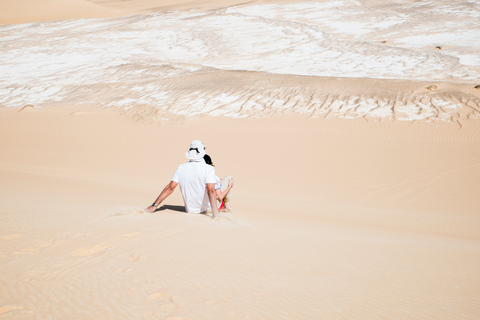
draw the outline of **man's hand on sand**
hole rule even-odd
[[[146,212],[152,213],[158,208],[154,206],[150,206],[144,210],[148,211]]]

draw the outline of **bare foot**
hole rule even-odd
[[[228,212],[232,210],[234,208],[230,207],[229,207],[225,204],[222,210],[220,211],[224,212]]]

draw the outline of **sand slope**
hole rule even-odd
[[[444,0],[432,1],[322,1],[309,2],[261,1],[242,4],[235,1],[108,0],[20,1],[0,2],[0,24],[0,44],[0,319],[350,319],[479,319],[480,276],[480,112],[478,20],[480,9],[476,3]],[[180,191],[174,192],[153,215],[143,212],[172,177],[192,139],[203,140],[220,176],[235,176],[233,211],[214,222],[208,215],[184,214]],[[109,17],[89,20],[67,19]]]
[[[41,109],[1,110],[1,136],[10,138],[1,140],[1,239],[1,317],[22,319],[31,317],[129,319],[274,319],[326,317],[330,319],[390,319],[431,318],[474,319],[478,317],[478,284],[480,222],[478,194],[480,190],[478,120],[471,120],[461,129],[453,123],[420,123],[414,124],[374,123],[363,120],[309,119],[302,117],[275,117],[267,119],[240,119],[208,118],[166,122],[150,125],[110,110],[61,106]],[[216,164],[218,175],[234,174],[236,181],[233,214],[216,222],[204,216],[181,213],[183,203],[177,190],[155,214],[144,214],[141,209],[149,204],[171,177],[177,165],[185,161],[183,153],[190,140],[199,137],[203,139]]]

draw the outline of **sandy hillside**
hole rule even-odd
[[[146,0],[123,1],[0,3],[0,80],[0,319],[396,319],[480,319],[480,111],[478,23],[480,9],[476,4],[451,1],[396,1],[388,6],[376,1],[256,2],[245,4],[208,1],[188,3]],[[214,221],[207,215],[184,214],[181,194],[177,189],[153,215],[143,212],[172,177],[192,139],[202,139],[221,177],[231,173],[235,178],[231,212]]]
[[[2,140],[2,215],[2,316],[6,318],[56,317],[99,318],[224,319],[309,318],[407,319],[413,312],[418,319],[438,318],[473,319],[478,316],[479,217],[478,212],[479,145],[477,128],[460,128],[454,124],[419,123],[415,124],[376,123],[363,120],[290,118],[247,119],[203,118],[149,125],[113,111],[62,106],[42,109],[1,110],[2,136],[12,137]],[[218,222],[204,216],[181,213],[182,201],[178,191],[154,214],[145,214],[140,210],[150,204],[184,158],[183,153],[190,140],[201,136],[216,163],[218,175],[233,174],[236,178],[232,213]],[[452,297],[462,297],[461,304]]]

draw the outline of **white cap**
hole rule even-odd
[[[190,147],[190,148],[185,154],[186,157],[191,160],[197,160],[203,158],[206,152],[203,143],[199,140],[195,140],[191,142]]]

